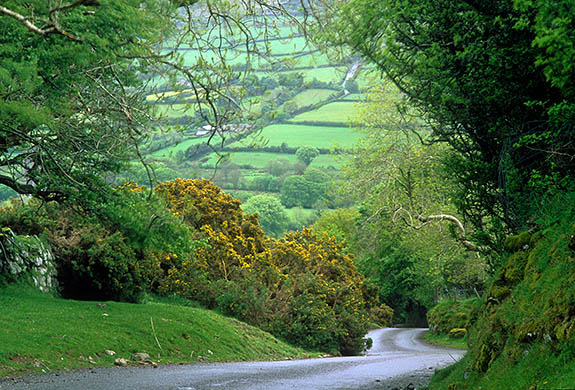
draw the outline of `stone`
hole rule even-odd
[[[466,329],[464,328],[454,328],[449,331],[449,337],[452,338],[464,338],[466,334]]]
[[[150,355],[146,353],[134,353],[131,358],[132,360],[142,362],[147,362],[151,360]]]
[[[115,351],[111,350],[105,350],[104,353],[110,356],[114,356],[116,353]]]
[[[119,358],[115,359],[114,363],[116,366],[120,366],[123,367],[127,366],[129,361],[126,359],[122,358]]]

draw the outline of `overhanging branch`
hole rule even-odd
[[[467,239],[466,232],[463,223],[455,216],[447,214],[439,214],[426,216],[420,215],[414,216],[407,210],[401,207],[394,212],[393,219],[395,222],[399,217],[408,226],[415,230],[419,230],[430,223],[437,222],[447,221],[454,224],[457,228],[456,239],[461,244],[469,251],[478,252],[485,251],[487,248],[475,244]]]

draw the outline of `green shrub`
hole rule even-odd
[[[466,332],[467,332],[465,328],[454,328],[450,330],[448,335],[449,335],[450,338],[463,338],[466,336]]]
[[[473,310],[481,301],[477,298],[460,301],[448,301],[442,302],[432,308],[427,314],[427,318],[429,325],[430,331],[435,334],[447,334],[451,335],[451,331],[455,329],[463,329],[468,327],[473,317]]]
[[[99,225],[90,223],[81,224],[77,221],[61,219],[59,225],[55,230],[48,233],[48,238],[53,248],[57,260],[58,278],[62,296],[68,298],[87,300],[113,300],[133,302],[138,302],[142,297],[146,287],[145,271],[143,265],[139,262],[133,249],[127,244],[125,239],[120,232],[111,233]]]
[[[0,211],[0,223],[13,229],[20,235],[42,235],[50,244],[54,253],[59,287],[64,297],[77,299],[139,301],[145,291],[157,291],[165,279],[174,259],[181,261],[192,256],[197,245],[192,229],[165,208],[160,198],[143,193],[143,188],[128,183],[109,192],[106,198],[85,208],[76,203],[68,202],[58,203],[54,202],[46,203],[33,199],[25,203],[14,201]]]

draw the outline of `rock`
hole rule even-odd
[[[415,386],[411,383],[404,389],[407,390],[415,390]]]
[[[146,360],[148,361],[139,361],[138,364],[144,366],[151,366],[155,368],[159,367],[158,366],[158,364],[150,360]]]
[[[203,362],[204,362],[208,360],[208,358],[204,356],[198,356],[197,360]]]
[[[127,366],[129,361],[126,359],[122,358],[119,358],[115,359],[114,363],[116,366],[120,366],[123,367]]]
[[[106,352],[104,353],[110,356],[114,356],[116,353],[115,351],[111,350],[107,350],[103,351]]]
[[[454,328],[449,331],[449,337],[452,338],[461,338],[465,337],[466,333],[466,329],[464,328]]]
[[[147,362],[151,360],[150,355],[146,353],[135,353],[131,356],[131,360],[136,361],[142,362]]]

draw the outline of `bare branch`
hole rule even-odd
[[[405,224],[415,230],[419,230],[430,223],[446,221],[453,223],[457,228],[457,241],[461,243],[468,251],[477,252],[486,250],[486,248],[475,244],[467,239],[465,229],[463,223],[455,216],[447,214],[439,214],[426,216],[420,215],[413,217],[409,211],[401,207],[394,212],[393,221],[395,222],[397,218],[401,218]],[[416,221],[420,222],[417,224],[414,222]]]
[[[0,5],[0,13],[7,15],[14,18],[19,21],[31,31],[36,33],[40,35],[47,35],[48,33],[46,29],[43,29],[30,22],[29,18],[26,17],[7,8]]]
[[[48,18],[43,18],[36,16],[26,16],[12,10],[3,6],[0,6],[0,13],[11,17],[17,20],[33,33],[44,36],[55,33],[58,34],[63,35],[75,41],[82,41],[82,39],[67,31],[61,28],[59,21],[57,17],[59,12],[65,11],[80,6],[99,6],[99,2],[96,0],[77,0],[77,1],[52,8],[48,12]],[[39,21],[43,26],[39,28],[38,23]]]

